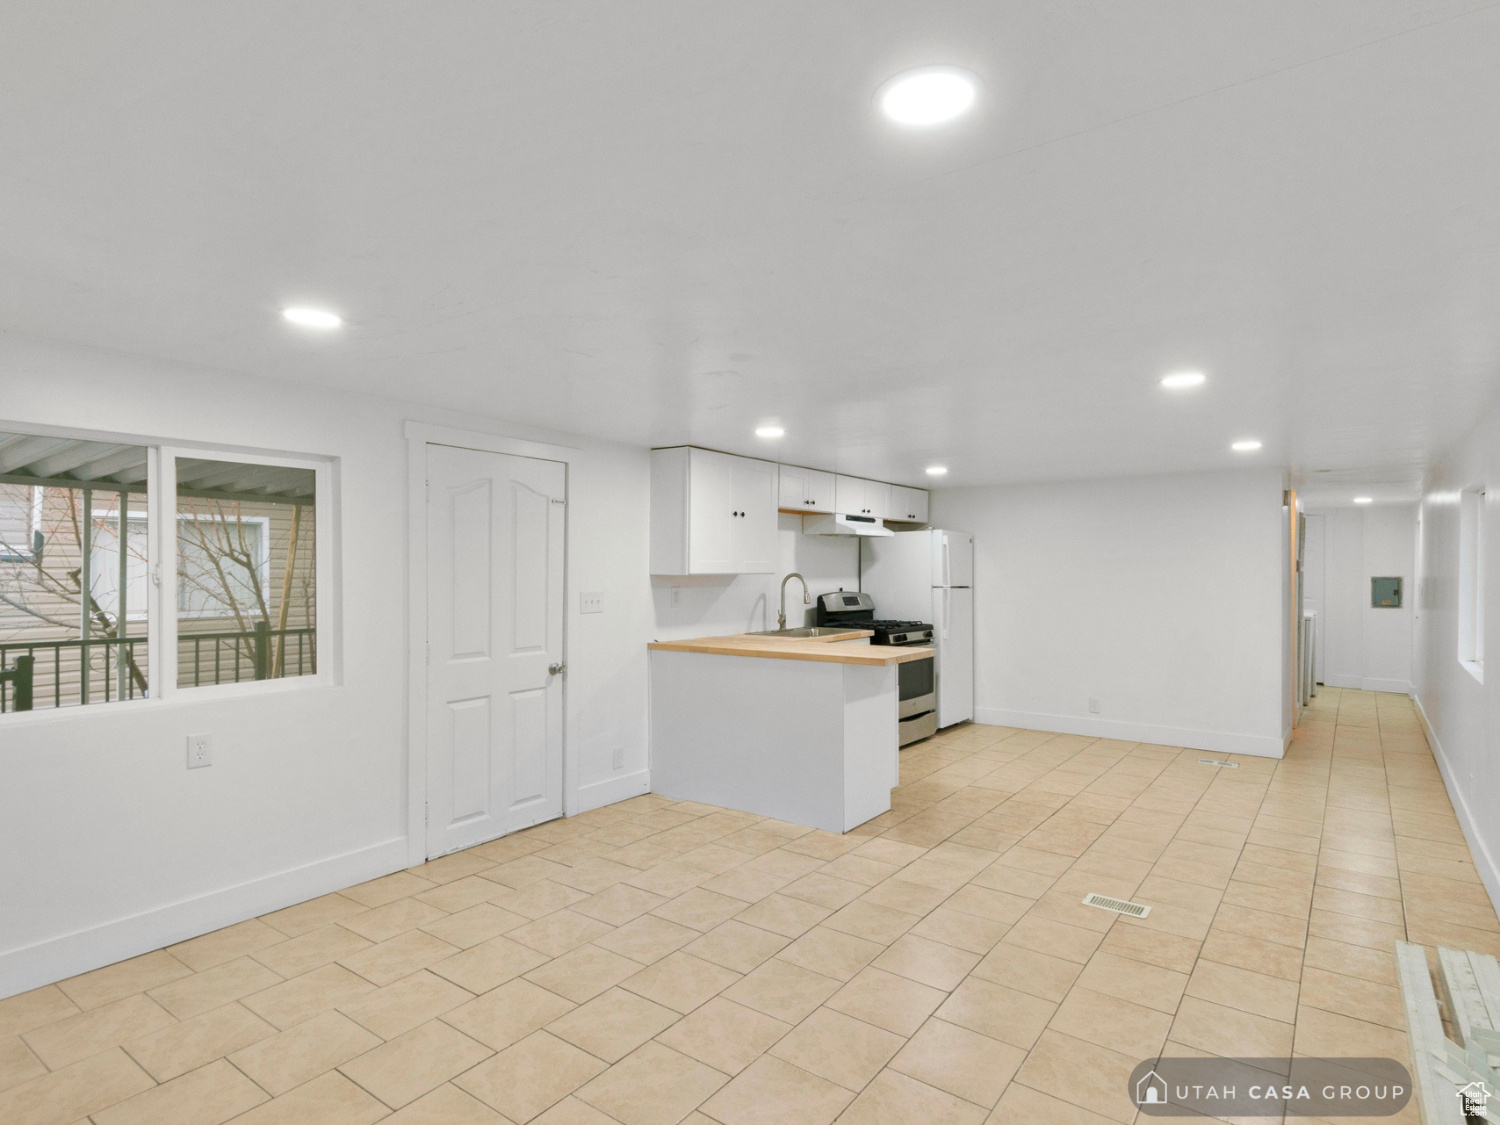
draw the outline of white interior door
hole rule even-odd
[[[426,716],[428,779],[427,846],[429,856],[438,856],[562,814],[562,677],[559,670],[563,657],[565,465],[559,462],[430,444],[427,448],[428,643]]]

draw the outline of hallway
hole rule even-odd
[[[1206,752],[978,725],[959,726],[905,752],[892,811],[843,837],[649,795],[536,828],[0,1003],[0,1119],[12,1125],[156,1125],[525,1122],[559,1125],[972,1123],[1133,1121],[1125,1080],[1138,1060],[1161,1054],[1408,1056],[1391,946],[1399,939],[1500,953],[1500,930],[1407,697],[1326,688],[1311,704],[1285,761],[1237,757],[1235,770],[1200,763]],[[1090,891],[1150,904],[1143,921],[1079,905]]]

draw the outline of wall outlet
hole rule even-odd
[[[1095,696],[1088,699],[1088,708],[1090,713],[1098,715],[1101,711],[1101,700]]]
[[[681,587],[674,586],[670,588],[670,605],[673,607],[679,607],[681,604]]]
[[[191,769],[210,766],[212,762],[212,736],[208,734],[196,734],[187,736],[187,768]]]
[[[623,746],[615,746],[612,752],[612,769],[619,770],[623,768],[624,760],[624,750]]]
[[[603,613],[603,592],[581,592],[580,597],[580,613]]]

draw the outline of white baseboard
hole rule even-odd
[[[0,999],[133,957],[269,912],[403,869],[408,866],[407,839],[402,837],[341,855],[8,951],[0,953]]]
[[[1478,832],[1467,800],[1455,783],[1449,759],[1431,723],[1420,698],[1414,694],[1412,698],[1429,744],[1432,750],[1447,792],[1485,888],[1493,905],[1500,911],[1500,867],[1483,837]]]
[[[636,796],[650,791],[650,770],[641,770],[617,777],[612,777],[580,787],[576,794],[576,806],[568,815],[574,815]]]
[[[1324,686],[1339,688],[1381,692],[1393,692],[1403,694],[1410,694],[1411,686],[1409,681],[1334,674],[1326,674],[1321,682]]]
[[[1215,752],[1277,758],[1284,757],[1283,739],[1276,735],[1255,735],[1230,732],[1201,731],[1084,716],[1021,712],[1002,709],[975,707],[975,720],[981,723],[1190,748]]]

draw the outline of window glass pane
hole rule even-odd
[[[177,461],[177,555],[178,685],[187,687],[314,674],[317,668],[314,473],[311,469],[181,457]]]
[[[53,708],[144,697],[147,687],[147,454],[146,447],[0,431],[0,712]],[[126,514],[124,599],[120,598],[120,525],[122,509]]]

